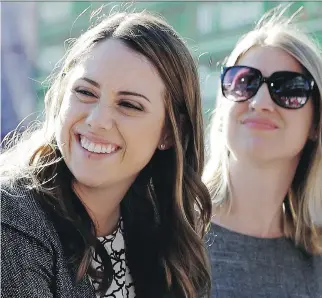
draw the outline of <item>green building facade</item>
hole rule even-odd
[[[234,46],[238,39],[254,25],[266,11],[278,5],[280,2],[198,2],[169,1],[165,2],[139,2],[131,6],[117,2],[106,2],[102,11],[107,15],[111,10],[126,9],[140,11],[144,9],[160,14],[185,38],[190,49],[197,60],[199,65],[204,109],[206,113],[214,107],[217,90],[220,64]],[[76,2],[38,2],[38,11],[39,19],[37,73],[38,79],[41,81],[48,76],[58,60],[64,55],[67,44],[63,43],[70,38],[76,37],[89,27],[89,18],[92,11],[102,6],[103,2],[82,1]],[[304,12],[299,20],[304,29],[313,34],[322,43],[322,4],[318,2],[297,1],[291,8],[290,13],[303,6]],[[38,97],[41,105],[43,99],[44,87],[39,84]]]

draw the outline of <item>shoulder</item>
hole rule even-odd
[[[44,210],[41,206],[37,197],[42,196],[34,190],[28,188],[26,184],[21,181],[17,181],[12,183],[6,182],[1,184],[1,224],[13,229],[42,241],[48,240],[50,237],[54,236],[55,232],[51,223]]]

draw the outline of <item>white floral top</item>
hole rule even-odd
[[[132,278],[127,264],[125,250],[125,244],[123,234],[124,228],[122,219],[120,219],[117,229],[111,235],[103,237],[98,237],[98,239],[104,246],[110,256],[114,272],[113,280],[111,285],[104,296],[104,297],[123,298],[135,298],[135,290]],[[95,253],[93,257],[93,266],[96,270],[100,270],[101,265],[101,261],[98,255]],[[94,279],[90,279],[96,290],[98,287],[98,282]]]

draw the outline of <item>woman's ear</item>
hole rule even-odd
[[[159,150],[166,150],[170,148],[174,145],[174,140],[173,133],[171,127],[170,121],[168,119],[165,124],[163,128],[160,140],[158,146]]]
[[[173,145],[173,136],[169,129],[164,129],[164,131],[161,136],[158,146],[158,149],[161,150],[166,150],[172,147]]]
[[[317,125],[313,124],[312,124],[309,134],[308,139],[314,142],[317,141],[318,137],[318,130]]]
[[[166,150],[174,146],[174,138],[172,124],[171,126],[170,120],[167,120],[165,125],[164,126],[162,134],[159,142],[158,147],[161,150]],[[180,113],[179,118],[179,123],[176,124],[178,129],[179,135],[184,134],[185,130],[186,120],[186,116]],[[189,136],[185,135],[183,135],[182,138],[182,144],[185,151],[189,141]]]
[[[318,136],[316,132],[314,133],[310,133],[308,139],[311,141],[316,142],[318,138]]]

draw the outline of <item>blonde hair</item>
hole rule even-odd
[[[227,66],[235,65],[240,57],[253,47],[258,46],[268,46],[280,48],[288,53],[296,59],[314,79],[317,85],[313,95],[315,107],[315,117],[314,122],[317,135],[315,141],[308,141],[305,147],[292,184],[284,203],[284,232],[285,236],[292,238],[296,244],[302,246],[310,253],[322,254],[322,189],[321,185],[322,177],[322,150],[321,141],[322,129],[321,120],[322,60],[322,53],[317,43],[294,25],[293,19],[298,15],[299,10],[289,18],[283,16],[290,5],[285,6],[279,6],[265,14],[252,31],[249,32],[241,38],[226,61]],[[219,102],[214,113],[211,125],[210,140],[210,156],[203,177],[210,191],[215,211],[230,209],[231,205],[231,195],[229,185],[228,149],[221,129],[224,106]]]

